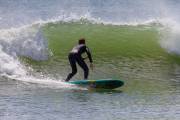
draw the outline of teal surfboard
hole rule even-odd
[[[102,79],[98,80],[77,80],[68,82],[68,83],[84,87],[99,89],[114,89],[120,87],[124,85],[124,82],[120,80],[112,79]]]

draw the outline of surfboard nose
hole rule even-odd
[[[124,85],[124,82],[120,80],[107,80],[106,83],[105,88],[112,89],[114,89],[120,87]]]

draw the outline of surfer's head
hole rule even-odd
[[[85,40],[86,39],[83,38],[79,39],[79,44],[85,44]]]

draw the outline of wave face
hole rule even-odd
[[[169,72],[167,68],[172,65],[172,61],[177,64],[180,51],[180,40],[179,23],[180,17],[178,13],[180,6],[180,2],[176,0],[167,1],[163,0],[156,1],[156,0],[147,1],[139,0],[134,1],[130,0],[78,0],[80,1],[72,0],[67,1],[63,0],[38,0],[40,1],[34,0],[29,1],[25,0],[18,0],[14,1],[10,0],[0,1],[0,64],[0,74],[5,75],[26,76],[31,73],[35,74],[39,71],[44,72],[44,74],[59,78],[61,77],[65,77],[68,71],[68,63],[66,57],[68,52],[80,37],[85,37],[93,52],[94,59],[97,63],[98,69],[91,77],[98,78],[103,77],[121,76],[125,78],[134,70],[134,78],[137,74],[140,76],[163,78],[163,75]],[[33,60],[40,61],[36,64],[32,61],[28,62],[23,59],[21,60],[22,57],[27,57]],[[109,66],[113,69],[113,72],[105,68]],[[160,73],[154,75],[154,73],[160,70]],[[31,70],[31,68],[39,70]],[[154,72],[149,71],[154,69]]]

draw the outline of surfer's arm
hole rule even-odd
[[[86,52],[88,56],[90,63],[93,63],[92,56],[90,51],[88,47],[86,47]]]
[[[94,65],[93,67],[93,62],[91,53],[88,47],[86,47],[86,52],[88,56],[90,63],[90,67],[93,71]]]

